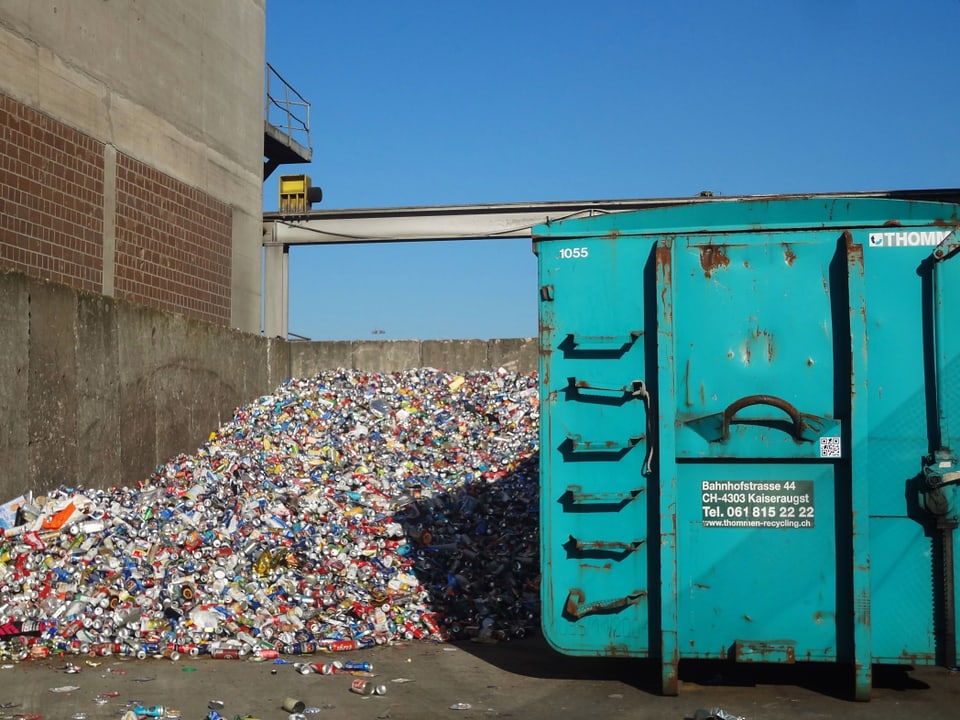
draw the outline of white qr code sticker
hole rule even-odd
[[[833,436],[831,437],[820,437],[820,458],[837,458],[841,457],[841,437]]]

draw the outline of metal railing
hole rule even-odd
[[[302,146],[312,150],[310,143],[310,103],[285,80],[270,64],[265,64],[265,87],[264,120],[271,125],[282,131]]]

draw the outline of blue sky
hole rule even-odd
[[[267,59],[311,104],[312,164],[280,167],[264,186],[264,210],[277,208],[276,177],[285,172],[306,172],[325,194],[320,209],[685,196],[708,190],[724,195],[958,187],[960,183],[956,30],[960,23],[960,0],[811,0],[698,2],[490,0],[486,2],[267,0]],[[529,240],[505,240],[294,247],[291,252],[289,331],[315,340],[534,337],[537,333],[536,261]]]

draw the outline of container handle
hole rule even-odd
[[[730,404],[722,414],[721,441],[728,441],[730,434],[730,425],[736,413],[743,408],[754,405],[769,405],[782,410],[789,415],[794,424],[793,435],[796,441],[801,441],[805,425],[801,414],[796,407],[784,399],[769,395],[759,394],[742,397]]]

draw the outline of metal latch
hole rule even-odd
[[[926,457],[923,472],[928,488],[936,488],[960,482],[960,468],[957,455],[947,450],[940,450],[932,455]]]

